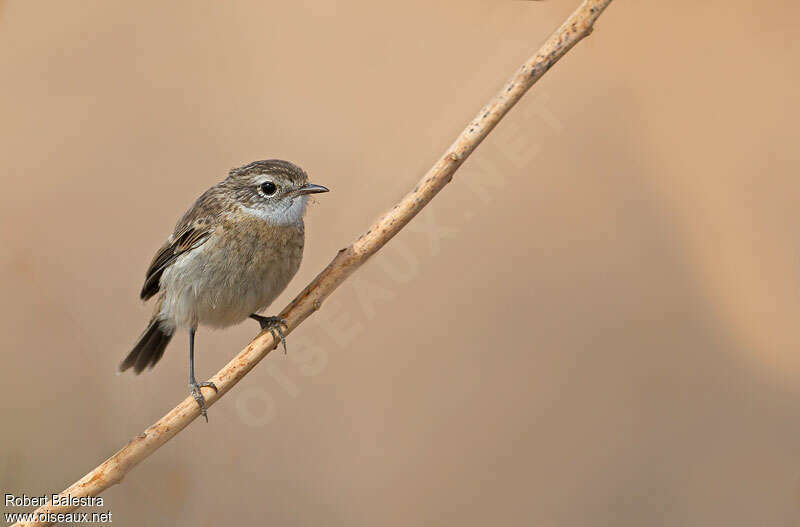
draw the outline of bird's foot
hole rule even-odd
[[[283,347],[285,355],[287,352],[286,341],[283,328],[289,329],[285,320],[281,317],[271,316],[266,317],[254,314],[250,317],[257,321],[258,321],[261,327],[262,331],[269,330],[272,335],[275,342],[275,349],[279,340]]]
[[[198,383],[193,379],[189,384],[190,392],[200,408],[202,415],[208,423],[207,410],[204,398],[200,389],[202,387],[207,387],[212,388],[215,392],[219,392],[216,386],[213,382],[206,382]]]

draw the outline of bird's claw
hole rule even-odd
[[[275,342],[275,350],[278,345],[278,340],[282,344],[285,355],[287,352],[286,341],[283,328],[288,329],[288,325],[284,318],[273,316],[265,317],[257,315],[251,317],[258,321],[261,327],[262,331],[267,330],[271,333]]]
[[[192,381],[189,385],[191,395],[197,403],[201,411],[202,415],[208,423],[207,410],[205,400],[200,389],[200,388],[205,387],[212,388],[215,392],[219,392],[216,386],[212,381],[199,383]]]

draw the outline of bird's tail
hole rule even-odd
[[[140,337],[131,351],[119,366],[119,371],[121,372],[133,367],[136,374],[141,373],[145,368],[154,366],[160,359],[163,355],[165,349],[172,337],[173,331],[163,328],[158,317],[153,317],[145,330]]]

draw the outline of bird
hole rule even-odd
[[[197,403],[204,418],[208,422],[206,402],[200,388],[205,387],[218,391],[214,382],[196,382],[194,365],[195,335],[199,325],[222,329],[250,318],[259,321],[262,331],[268,330],[286,347],[283,329],[287,323],[279,317],[260,315],[288,285],[300,266],[304,247],[304,219],[309,195],[330,191],[326,187],[308,182],[308,174],[297,165],[283,159],[258,160],[231,170],[227,177],[204,192],[182,216],[164,245],[158,250],[147,269],[140,297],[145,301],[155,298],[154,309],[149,323],[118,368],[122,372],[132,368],[137,375],[159,361],[177,329],[187,329],[189,338],[189,391]]]

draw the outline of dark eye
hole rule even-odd
[[[277,186],[271,181],[266,181],[260,185],[261,192],[267,196],[273,196],[277,190]]]

